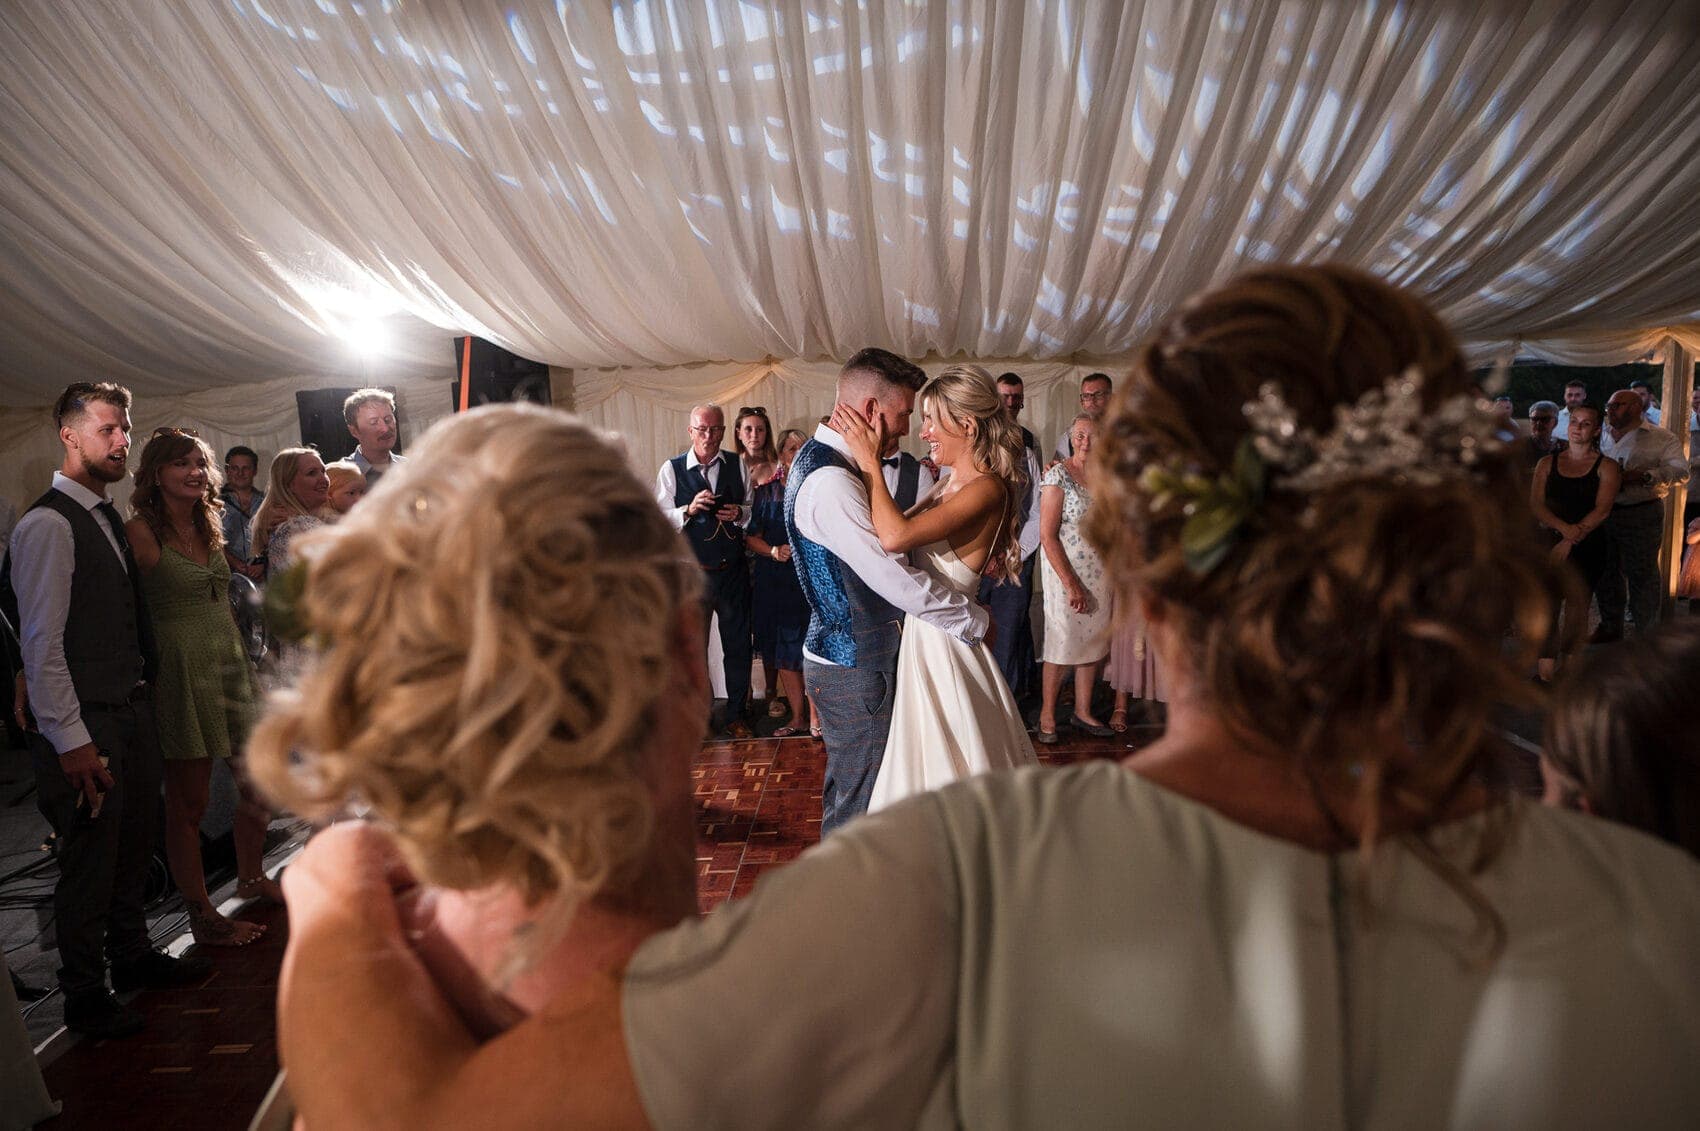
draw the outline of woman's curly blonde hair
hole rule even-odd
[[[1387,824],[1424,829],[1440,818],[1465,788],[1487,781],[1503,794],[1505,747],[1493,724],[1498,709],[1535,698],[1527,676],[1567,582],[1537,545],[1515,451],[1489,454],[1472,477],[1460,475],[1433,486],[1362,480],[1310,492],[1269,489],[1228,556],[1202,575],[1190,567],[1181,542],[1185,513],[1158,507],[1139,481],[1147,466],[1178,466],[1211,478],[1230,470],[1249,428],[1241,407],[1274,381],[1304,427],[1328,432],[1335,411],[1413,365],[1422,371],[1424,408],[1475,391],[1454,338],[1423,301],[1361,272],[1338,265],[1256,270],[1190,301],[1165,318],[1138,351],[1132,372],[1097,430],[1095,499],[1087,534],[1103,553],[1125,602],[1147,593],[1161,602],[1202,693],[1232,728],[1289,753],[1343,840],[1371,846]],[[1503,926],[1463,874],[1432,858],[1437,870],[1473,905],[1498,942]],[[1494,806],[1472,867],[1484,866],[1504,830]],[[1354,834],[1334,811],[1328,798],[1351,797],[1366,816]],[[1350,744],[1369,734],[1403,736],[1382,749]]]
[[[678,613],[696,598],[697,576],[682,542],[616,450],[600,434],[563,412],[526,405],[481,408],[436,426],[360,506],[310,542],[302,615],[320,653],[295,691],[277,697],[251,740],[249,762],[255,779],[276,802],[310,817],[324,818],[358,802],[394,831],[409,865],[427,883],[466,891],[505,883],[532,905],[558,897],[561,907],[631,882],[655,817],[642,765],[678,659]]]

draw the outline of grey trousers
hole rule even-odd
[[[157,842],[162,766],[151,703],[143,701],[120,707],[83,707],[82,715],[92,739],[111,760],[108,768],[114,781],[96,818],[77,805],[79,795],[60,768],[56,752],[40,734],[30,734],[29,742],[38,788],[38,808],[57,834],[60,877],[54,891],[55,926],[61,962],[57,977],[67,996],[104,989],[106,960],[121,963],[139,958],[151,947],[144,910],[146,874]]]
[[[1596,589],[1603,631],[1623,633],[1627,590],[1627,608],[1638,633],[1649,631],[1657,624],[1661,614],[1664,592],[1658,569],[1659,550],[1663,531],[1663,504],[1656,502],[1614,507],[1602,528],[1607,540],[1604,570]]]
[[[823,793],[822,838],[867,810],[891,726],[895,672],[821,664],[805,657],[803,671],[806,689],[814,701],[819,717],[827,753]]]

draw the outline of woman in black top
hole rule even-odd
[[[1609,515],[1621,484],[1621,470],[1616,462],[1602,456],[1597,447],[1602,415],[1597,405],[1585,404],[1572,408],[1567,448],[1543,458],[1535,468],[1531,491],[1531,509],[1541,525],[1554,533],[1552,556],[1557,560],[1568,560],[1579,572],[1587,593],[1591,595],[1604,569],[1607,537],[1598,529]],[[1542,679],[1550,679],[1558,666],[1556,641],[1551,641],[1540,663]],[[1587,602],[1567,611],[1567,617],[1587,617]]]

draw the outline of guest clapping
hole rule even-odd
[[[1550,713],[1541,767],[1547,804],[1578,809],[1643,830],[1700,857],[1700,732],[1694,725],[1694,694],[1700,683],[1700,624],[1683,622],[1664,626],[1624,647],[1601,651],[1591,656]]]
[[[1084,537],[1081,522],[1091,501],[1091,466],[1088,461],[1098,423],[1084,412],[1074,419],[1066,438],[1072,454],[1052,466],[1043,476],[1040,500],[1041,546],[1043,553],[1043,605],[1045,632],[1042,648],[1042,697],[1036,741],[1045,744],[1058,743],[1057,702],[1066,669],[1073,668],[1073,727],[1101,738],[1114,733],[1091,714],[1091,701],[1099,666],[1108,653],[1111,616],[1108,585],[1099,553]]]
[[[255,694],[248,660],[227,599],[231,572],[223,553],[217,474],[212,450],[194,434],[175,428],[160,428],[142,451],[127,534],[138,564],[158,654],[154,707],[164,768],[166,810],[165,845],[173,881],[185,903],[195,942],[213,946],[241,946],[262,935],[264,926],[222,916],[208,896],[201,852],[200,825],[207,809],[213,760],[238,756],[252,720]],[[239,767],[231,767],[241,795],[233,833],[238,866],[238,897],[283,900],[280,888],[263,873],[264,838],[270,813],[253,795]]]
[[[693,805],[686,771],[708,707],[696,566],[619,453],[596,432],[562,413],[517,405],[477,409],[438,425],[419,444],[419,458],[390,473],[383,490],[326,533],[311,563],[299,613],[326,646],[304,671],[297,696],[274,709],[253,737],[255,775],[269,794],[296,812],[323,819],[357,802],[389,831],[424,891],[410,906],[415,939],[465,1020],[484,1036],[534,1012],[574,981],[604,979],[648,932],[695,914]],[[291,1004],[282,1013],[285,1030],[311,1022]]]

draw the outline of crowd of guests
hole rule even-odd
[[[691,765],[708,700],[701,603],[711,572],[678,556],[675,527],[735,522],[729,467],[673,487],[671,523],[604,437],[568,417],[518,405],[457,417],[427,435],[415,465],[334,533],[313,569],[303,612],[327,652],[255,736],[256,775],[297,812],[329,815],[360,797],[376,818],[321,833],[287,875],[292,929],[280,1003],[280,1051],[303,1119],[376,1127],[480,1121],[618,1126],[1212,1126],[1689,1127],[1699,1112],[1700,862],[1694,855],[1696,744],[1683,722],[1700,642],[1681,624],[1590,657],[1590,694],[1562,696],[1552,717],[1544,808],[1511,789],[1501,710],[1544,698],[1529,677],[1575,574],[1530,536],[1529,469],[1513,445],[1497,445],[1456,343],[1419,299],[1347,268],[1261,269],[1196,298],[1161,319],[1103,418],[1069,437],[1088,459],[1063,475],[1093,493],[1082,524],[1109,600],[1136,609],[1170,695],[1167,733],[1126,760],[985,774],[856,820],[734,902],[700,919],[692,901]],[[1350,445],[1336,422],[1358,410],[1383,444]],[[517,588],[546,597],[521,609],[499,597]]]
[[[1101,738],[1128,731],[1130,698],[1160,704],[1166,696],[1137,611],[1113,606],[1100,559],[1081,534],[1080,522],[1090,502],[1088,461],[1094,432],[1114,389],[1110,375],[1094,372],[1081,379],[1078,411],[1046,457],[1031,431],[1021,428],[1028,467],[1019,541],[1022,568],[1016,577],[985,577],[978,598],[991,612],[993,652],[1016,700],[1032,708],[1037,741],[1054,745],[1064,725]],[[725,449],[725,409],[707,402],[692,408],[687,427],[688,449],[660,465],[654,496],[686,538],[705,576],[705,615],[718,622],[727,696],[726,710],[715,729],[726,738],[752,737],[751,714],[761,706],[749,696],[751,657],[762,665],[769,718],[784,721],[768,735],[786,739],[807,730],[817,740],[822,735],[802,684],[803,639],[810,614],[791,563],[783,512],[787,472],[808,436],[793,428],[774,436],[765,407],[742,407],[733,419],[733,449]],[[938,483],[938,468],[900,448],[900,436],[892,435],[884,456],[883,476],[895,502],[907,512]],[[995,381],[1005,411],[1018,423],[1025,404],[1025,381],[1018,373],[1004,371]],[[883,349],[855,354],[845,368],[907,365]],[[1091,706],[1100,681],[1109,680],[1116,704],[1106,725]],[[1031,618],[1034,588],[1042,588],[1042,656],[1036,648]],[[1059,725],[1055,703],[1065,686],[1074,697],[1073,711]]]
[[[237,899],[282,902],[282,890],[264,871],[264,844],[271,811],[251,786],[241,758],[259,706],[261,684],[293,679],[290,650],[279,642],[257,658],[238,625],[243,596],[292,568],[297,538],[347,513],[375,478],[398,465],[394,399],[386,391],[364,388],[346,399],[344,417],[358,445],[353,459],[326,465],[312,448],[289,448],[276,453],[264,488],[256,486],[259,455],[241,444],[225,452],[222,476],[213,450],[191,428],[160,427],[141,445],[126,522],[106,493],[131,471],[130,393],[112,383],[76,383],[65,389],[52,410],[64,457],[49,489],[19,520],[0,570],[0,612],[17,647],[12,716],[31,748],[41,810],[55,833],[59,869],[53,899],[66,1025],[92,1037],[120,1037],[140,1029],[144,1017],[108,991],[194,983],[210,972],[205,956],[172,957],[149,943],[141,896],[155,842],[160,839],[195,942],[205,947],[243,946],[260,937],[263,926],[219,912],[208,890],[200,837],[216,761],[228,763],[239,794],[233,829]],[[164,791],[164,822],[156,837],[154,798]]]
[[[566,415],[526,405],[483,408],[433,428],[413,463],[375,446],[328,467],[311,448],[278,452],[262,491],[250,448],[215,456],[191,430],[162,427],[142,447],[128,523],[105,496],[128,469],[130,394],[113,384],[72,385],[54,408],[65,460],[50,489],[22,518],[0,576],[0,607],[21,631],[26,723],[44,812],[61,840],[56,907],[68,1025],[91,1036],[124,1037],[143,1021],[113,990],[195,983],[209,963],[152,949],[137,880],[162,779],[170,866],[200,944],[243,945],[257,928],[217,913],[191,833],[205,807],[212,762],[248,756],[236,837],[240,896],[278,899],[259,857],[270,802],[321,819],[361,806],[375,819],[327,829],[290,871],[291,941],[280,998],[280,1050],[305,1121],[399,1127],[503,1118],[605,1125],[1059,1125],[1211,1125],[1691,1126],[1700,1109],[1700,984],[1684,973],[1700,946],[1700,746],[1684,723],[1700,657],[1700,623],[1662,627],[1644,575],[1648,515],[1687,474],[1637,390],[1532,406],[1527,445],[1497,444],[1452,336],[1415,297],[1342,267],[1260,270],[1192,300],[1159,322],[1118,395],[1104,373],[1082,381],[1079,411],[1046,458],[1023,429],[1030,478],[1016,553],[983,590],[1009,687],[1038,685],[1037,740],[1126,726],[1131,698],[1168,702],[1166,733],[1124,761],[986,774],[855,820],[724,910],[697,918],[691,766],[710,701],[705,632],[716,617],[726,664],[728,734],[749,735],[748,678],[759,653],[792,734],[814,718],[800,675],[807,617],[786,537],[785,477],[807,438],[746,407],[732,421],[713,403],[690,412],[689,447],[640,484],[611,439]],[[320,648],[289,653],[292,689],[256,724],[257,681],[230,614],[230,578],[304,579],[296,612]],[[1590,595],[1601,604],[1603,642],[1633,623],[1637,640],[1589,655],[1554,702],[1541,765],[1547,807],[1516,795],[1498,713],[1540,700],[1527,672],[1579,650]],[[881,478],[899,507],[912,507],[937,477],[892,438]],[[394,444],[394,403],[378,392],[346,409],[351,432]],[[1352,449],[1338,430],[1355,411],[1386,444]],[[1043,648],[1024,640],[1035,573],[1042,577]],[[1004,373],[997,390],[1011,422],[1024,407],[1021,378]],[[1107,724],[1092,702],[1101,677],[1116,693]],[[910,365],[870,349],[850,366]]]

